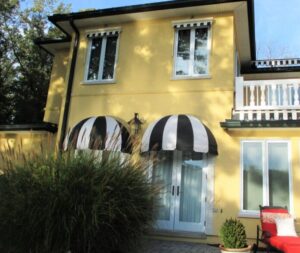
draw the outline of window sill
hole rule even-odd
[[[260,216],[259,211],[240,211],[238,215],[238,218],[260,218]]]
[[[97,85],[101,84],[99,85],[104,84],[115,84],[116,82],[116,80],[94,80],[92,81],[83,81],[79,84],[86,85]]]
[[[211,77],[211,75],[207,74],[203,75],[195,76],[174,76],[170,79],[173,80],[190,80],[205,79],[210,79]]]

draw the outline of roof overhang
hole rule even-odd
[[[237,35],[237,41],[236,42],[241,64],[245,64],[251,61],[251,56],[255,58],[254,18],[254,17],[253,0],[179,0],[175,1],[169,1],[147,4],[96,10],[65,14],[55,14],[48,19],[63,31],[70,37],[73,31],[70,21],[72,20],[77,28],[82,28],[103,25],[111,25],[142,20],[146,20],[185,16],[193,17],[193,16],[217,14],[229,12],[233,12],[235,16],[235,24]]]
[[[68,37],[60,39],[47,39],[35,40],[35,44],[36,44],[44,50],[50,54],[54,56],[56,52],[62,50],[71,48],[70,47],[70,42],[71,40],[69,35]]]
[[[0,125],[0,134],[2,131],[5,132],[26,131],[44,131],[54,133],[58,132],[57,131],[57,126],[56,124],[48,123],[38,123],[36,124],[23,124],[5,125]]]
[[[233,131],[247,130],[252,129],[250,130],[261,129],[269,129],[276,130],[276,129],[280,130],[288,128],[291,129],[295,129],[300,130],[300,120],[283,120],[263,121],[249,121],[231,120],[227,120],[224,122],[220,122],[220,125],[223,129]]]

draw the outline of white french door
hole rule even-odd
[[[206,159],[200,159],[196,158],[192,159],[192,154],[189,152],[182,152],[177,151],[173,152],[161,152],[159,155],[159,160],[153,169],[153,179],[160,187],[158,212],[157,215],[157,223],[156,225],[158,229],[178,231],[204,232],[205,210],[205,201],[206,179],[205,169],[206,165]]]

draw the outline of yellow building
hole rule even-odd
[[[291,213],[297,218],[300,214],[300,193],[296,186],[300,183],[299,93],[300,75],[300,61],[296,59],[255,61],[254,9],[252,0],[239,0],[210,1],[191,0],[187,1],[174,1],[66,14],[55,14],[48,19],[66,34],[65,39],[39,41],[39,45],[55,56],[44,120],[58,125],[57,142],[61,145],[66,136],[76,139],[76,148],[89,149],[92,129],[97,124],[116,128],[131,120],[136,112],[142,121],[141,137],[141,153],[148,155],[153,150],[159,151],[160,162],[151,166],[155,180],[160,180],[164,186],[160,196],[161,204],[154,232],[167,237],[176,236],[200,241],[216,242],[221,224],[229,217],[239,217],[246,226],[248,238],[256,238],[256,226],[259,222],[259,205],[287,205]],[[107,145],[102,144],[100,149],[106,149]],[[75,138],[74,128],[78,131]]]

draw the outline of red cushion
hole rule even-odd
[[[299,253],[300,251],[300,245],[286,244],[285,244],[283,248],[284,253]]]
[[[276,227],[275,218],[284,218],[291,217],[287,209],[281,208],[263,208],[261,212],[261,218],[262,230],[268,232],[270,236],[275,236],[277,235],[277,231]]]
[[[297,249],[298,249],[297,252],[298,253],[300,252],[300,237],[282,236],[274,236],[269,239],[269,241],[270,245],[286,253],[293,253],[297,251],[293,251]]]

